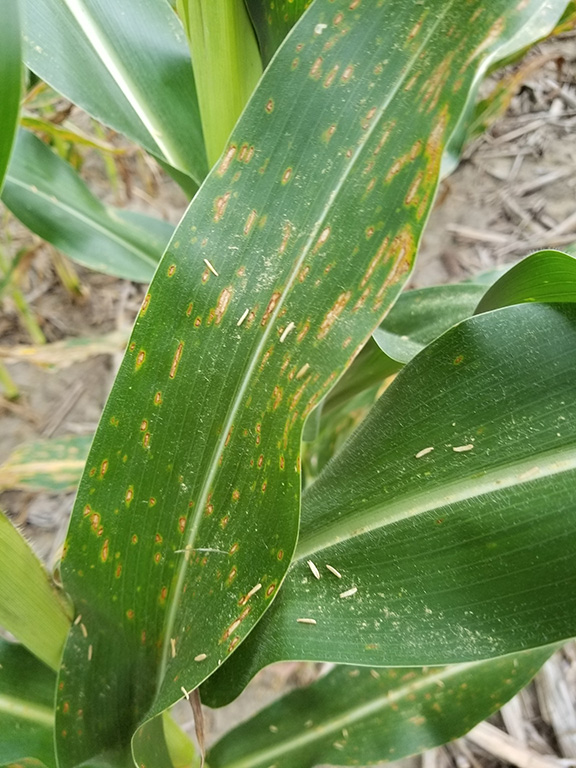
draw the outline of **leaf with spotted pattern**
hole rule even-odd
[[[529,0],[517,8],[504,0],[485,5],[448,0],[437,13],[424,3],[401,0],[376,5],[355,0],[316,0],[279,49],[231,136],[230,142],[180,223],[151,284],[91,450],[70,524],[61,575],[83,621],[71,628],[60,673],[56,735],[60,765],[67,768],[104,750],[124,749],[134,730],[205,680],[241,643],[271,603],[283,580],[297,543],[300,487],[300,436],[305,418],[330,389],[386,313],[407,278],[436,187],[443,149],[460,115],[470,86],[504,41],[522,29],[542,0]],[[81,708],[86,728],[78,735],[75,717]]]
[[[339,765],[367,765],[382,761],[397,760],[422,752],[462,736],[475,725],[495,712],[529,681],[557,647],[547,646],[530,651],[488,661],[437,668],[378,669],[339,667],[307,688],[291,692],[230,732],[214,745],[207,756],[211,768],[301,768],[311,768],[320,764]]]

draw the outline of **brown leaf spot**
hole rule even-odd
[[[215,311],[215,324],[219,325],[228,307],[230,300],[232,296],[232,292],[231,287],[223,289],[218,298],[217,305]]]
[[[320,327],[317,337],[319,339],[323,339],[328,333],[336,321],[343,311],[351,297],[351,292],[348,291],[341,294],[333,306],[326,315]]]
[[[106,459],[102,461],[100,469],[100,475],[103,477],[106,473],[108,469],[109,463],[107,459]]]
[[[135,366],[136,370],[138,370],[143,364],[145,360],[146,356],[146,354],[144,350],[140,350],[137,356]]]
[[[183,342],[180,342],[178,346],[175,354],[173,360],[169,374],[170,379],[174,379],[176,374],[179,363],[182,355],[183,347]]]
[[[108,558],[109,550],[109,539],[106,539],[103,544],[102,546],[101,553],[100,557],[101,557],[102,562],[106,562]]]
[[[219,197],[215,199],[214,204],[214,209],[215,213],[213,218],[215,222],[218,222],[223,216],[226,210],[227,205],[230,198],[230,191],[227,191],[224,195]]]
[[[185,531],[186,525],[186,517],[184,516],[180,516],[178,520],[178,530],[182,535]]]
[[[265,110],[269,115],[274,109],[274,103],[273,99],[270,98],[267,102],[265,106]]]
[[[322,231],[318,239],[314,248],[313,253],[316,253],[327,241],[329,237],[331,232],[331,226],[326,226]]]
[[[228,148],[216,172],[218,176],[223,177],[228,170],[235,155],[237,147],[232,143]]]
[[[249,234],[253,226],[256,221],[257,215],[257,210],[252,210],[248,216],[243,230],[245,235]]]
[[[274,310],[282,294],[278,291],[273,293],[266,310],[263,316],[261,323],[262,327],[266,325],[270,316]]]
[[[287,167],[289,168],[286,168],[282,176],[281,182],[284,186],[286,184],[290,181],[292,174],[293,170],[292,167]]]
[[[147,293],[144,299],[140,312],[140,316],[143,316],[146,312],[148,308],[151,296],[151,294]]]
[[[176,270],[176,266],[177,265],[173,264],[171,265],[170,265],[167,271],[167,275],[170,279],[173,276]]]
[[[133,620],[135,615],[135,613],[133,609],[128,609],[126,612],[126,616],[128,619],[129,620]]]
[[[125,497],[125,501],[126,505],[129,505],[133,499],[134,495],[134,491],[133,486],[129,486],[126,492]]]
[[[321,75],[323,61],[322,57],[318,57],[313,64],[309,73],[310,77],[317,80]]]
[[[323,88],[329,88],[334,81],[339,70],[339,65],[335,65],[330,71],[326,77],[323,83]]]
[[[162,404],[162,395],[160,391],[159,391],[155,393],[154,399],[154,403],[155,405],[159,405]]]

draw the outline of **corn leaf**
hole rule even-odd
[[[169,223],[140,214],[128,216],[119,209],[105,205],[92,194],[84,182],[72,167],[53,152],[39,139],[27,131],[20,131],[7,175],[1,199],[17,218],[34,232],[64,252],[75,261],[91,269],[135,281],[149,282],[173,230]]]
[[[22,70],[21,63],[21,41],[19,5],[18,0],[6,0],[3,9],[3,23],[0,28],[0,193],[2,189],[6,170],[8,165],[17,128],[20,100]]]
[[[25,62],[30,69],[57,91],[101,122],[122,133],[170,165],[193,178],[197,184],[201,182],[207,170],[200,120],[189,54],[184,33],[178,19],[167,3],[154,0],[56,0],[22,0]]]
[[[61,575],[87,631],[72,625],[60,674],[56,733],[60,765],[70,767],[104,750],[122,750],[138,725],[163,711],[210,675],[246,637],[280,588],[296,544],[300,488],[299,451],[302,425],[382,319],[406,279],[435,190],[443,148],[456,123],[471,82],[496,53],[501,41],[518,32],[542,3],[534,0],[517,8],[504,0],[490,4],[446,2],[438,14],[411,0],[397,0],[381,5],[316,0],[278,51],[232,135],[230,143],[181,222],[152,282],[93,444],[70,525]],[[78,736],[75,717],[81,701],[86,729]],[[135,748],[137,764],[147,765]]]
[[[525,302],[576,302],[576,258],[560,251],[552,250],[543,250],[530,255],[513,267],[503,275],[489,288],[480,301],[476,309],[476,313],[486,312],[499,307]]]
[[[310,5],[312,0],[278,0],[272,3],[267,0],[245,0],[257,36],[264,65],[267,65],[289,32],[304,12]]]
[[[524,304],[473,317],[450,330],[414,358],[399,374],[356,433],[304,495],[300,538],[296,558],[274,605],[238,652],[207,683],[204,697],[208,704],[226,701],[263,665],[282,659],[318,659],[366,665],[432,665],[477,660],[560,641],[576,634],[575,607],[576,569],[571,549],[576,523],[573,491],[576,448],[576,307],[572,304]],[[315,580],[306,561],[314,561],[323,578]],[[298,618],[314,618],[316,625],[299,624]],[[325,566],[334,566],[343,578],[336,578]]]
[[[53,669],[58,668],[70,622],[70,607],[62,594],[58,592],[50,577],[28,543],[4,514],[0,512],[0,626],[9,631],[38,658]]]
[[[52,768],[56,765],[53,742],[55,673],[28,652],[23,646],[0,639],[0,765],[22,764],[32,768],[42,765]]]
[[[25,444],[16,448],[0,466],[0,490],[13,489],[33,491],[41,490],[55,493],[74,489],[79,481],[92,439],[92,435],[68,435],[59,438],[40,440]]]
[[[335,766],[372,764],[381,761],[398,760],[440,745],[463,735],[475,725],[495,712],[529,681],[555,650],[554,645],[483,662],[456,665],[440,668],[377,669],[338,667],[326,676],[305,689],[292,692],[225,735],[208,753],[210,768],[285,768],[309,768],[324,763]]]

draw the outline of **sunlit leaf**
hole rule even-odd
[[[0,512],[0,625],[11,633],[43,662],[54,669],[58,668],[70,622],[70,608],[62,594],[58,592],[42,564],[20,532],[15,528],[4,514]]]
[[[178,19],[167,3],[150,0],[22,0],[25,60],[28,67],[57,91],[103,123],[124,134],[177,169],[187,174],[200,184],[207,170],[202,134],[190,59],[184,33]]]
[[[60,675],[57,736],[60,763],[66,768],[106,749],[123,751],[136,726],[167,708],[210,675],[249,633],[278,590],[296,544],[300,488],[299,451],[302,425],[382,319],[407,277],[436,186],[444,144],[456,123],[471,83],[505,39],[518,33],[542,2],[536,0],[513,10],[505,0],[485,6],[447,1],[438,14],[406,0],[375,5],[316,0],[280,48],[234,131],[228,148],[192,203],[155,275],[93,444],[71,522],[61,575],[88,632],[72,626]],[[78,737],[75,717],[81,701],[87,729]],[[135,749],[137,764],[148,766]],[[64,712],[64,698],[75,704]]]
[[[258,668],[278,659],[307,659],[382,666],[440,664],[488,658],[575,636],[576,566],[571,550],[576,522],[573,492],[576,448],[576,306],[525,304],[474,317],[453,328],[424,350],[400,372],[353,437],[304,494],[301,530],[296,557],[276,602],[241,648],[206,684],[205,701],[221,703],[236,695]],[[315,580],[306,561],[314,561],[323,578]],[[298,618],[314,618],[316,625],[299,624]],[[343,578],[336,578],[326,567],[334,566]]]
[[[20,131],[7,175],[1,199],[20,221],[41,237],[54,245],[76,261],[94,270],[136,281],[149,282],[173,229],[170,223],[139,214],[129,216],[110,206],[106,206],[94,196],[73,168],[48,148],[43,142],[27,131]]]

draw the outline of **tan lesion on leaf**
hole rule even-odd
[[[323,83],[323,88],[329,88],[333,83],[336,77],[339,70],[339,65],[335,64],[326,77]]]
[[[312,79],[318,80],[320,78],[321,74],[323,61],[322,57],[318,57],[313,64],[310,70],[309,75]]]
[[[148,308],[150,302],[151,294],[147,293],[144,299],[140,312],[140,316],[143,316],[146,312]]]
[[[320,327],[317,337],[320,340],[326,336],[344,310],[351,297],[351,291],[347,291],[340,294],[340,295],[332,307],[326,315]]]
[[[278,302],[281,296],[281,292],[275,291],[272,295],[269,301],[261,321],[261,326],[265,327]]]
[[[215,309],[215,324],[219,325],[226,312],[230,302],[232,295],[232,290],[231,286],[223,289],[220,294],[218,298],[217,305]]]
[[[227,191],[225,194],[215,199],[214,204],[214,209],[215,213],[213,217],[215,222],[218,222],[223,216],[225,212],[231,195],[230,191]]]
[[[416,249],[416,241],[412,230],[410,226],[406,226],[391,242],[388,254],[388,260],[392,261],[391,269],[376,295],[373,308],[376,312],[380,307],[385,295],[390,286],[398,282],[404,274],[410,270]]]
[[[253,209],[249,214],[246,221],[243,231],[245,235],[248,235],[252,229],[256,221],[257,217],[257,211]]]
[[[177,370],[182,354],[184,344],[181,341],[178,346],[174,356],[169,374],[169,377],[174,380]]]
[[[237,149],[236,144],[231,144],[228,148],[218,167],[217,172],[216,170],[217,175],[221,177],[225,175],[229,168],[236,153]]]
[[[370,280],[376,268],[384,256],[389,244],[389,238],[387,235],[381,243],[372,259],[371,260],[366,271],[363,276],[360,283],[360,288],[364,288]]]

